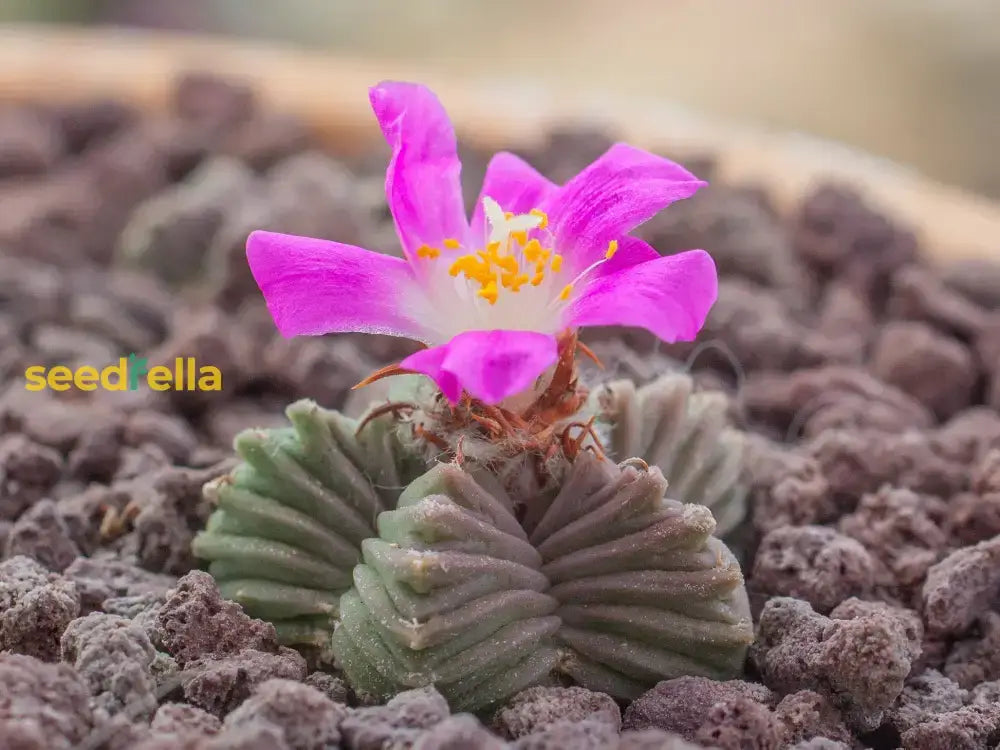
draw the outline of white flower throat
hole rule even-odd
[[[446,274],[432,271],[429,287],[430,301],[434,309],[432,326],[445,339],[465,330],[530,330],[555,334],[559,327],[559,309],[568,301],[580,279],[617,252],[617,241],[610,242],[603,258],[585,269],[567,284],[564,280],[564,258],[551,247],[553,237],[548,229],[548,217],[539,208],[517,215],[506,211],[493,199],[487,196],[482,199],[488,227],[483,249],[465,248],[457,238],[444,238],[442,248],[423,245],[415,251],[418,259],[432,262],[440,259],[449,261]]]

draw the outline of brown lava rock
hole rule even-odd
[[[103,556],[91,558],[79,557],[64,572],[65,577],[73,581],[81,597],[82,615],[103,608],[108,600],[116,598],[149,596],[158,599],[164,596],[168,590],[176,584],[176,580],[172,577],[154,573],[118,559]]]
[[[515,750],[554,750],[571,747],[583,750],[602,750],[603,748],[614,747],[619,735],[603,721],[560,721],[535,734],[525,736],[512,743]]]
[[[830,521],[838,516],[838,509],[828,483],[817,460],[790,448],[751,434],[747,444],[746,470],[749,480],[753,526],[763,533],[787,525],[795,526]]]
[[[949,418],[971,404],[975,387],[979,377],[979,369],[969,349],[957,340],[939,333],[926,323],[902,321],[885,324],[874,348],[872,367],[875,376],[909,394],[933,410],[939,419]]]
[[[0,653],[0,734],[5,746],[19,750],[74,750],[80,747],[91,731],[92,719],[87,688],[71,668],[63,664],[47,664],[25,655]]]
[[[336,703],[348,703],[349,688],[344,678],[324,672],[317,671],[308,675],[304,682],[314,688],[318,690]]]
[[[194,706],[178,703],[164,703],[157,709],[150,726],[153,734],[160,734],[166,737],[207,737],[217,734],[222,726],[218,718]]]
[[[824,340],[817,340],[808,327],[797,321],[793,311],[770,290],[741,279],[720,279],[718,301],[713,307],[699,336],[702,341],[721,341],[732,358],[706,350],[697,360],[726,373],[732,369],[732,360],[738,362],[740,368],[749,372],[764,371],[790,371],[797,368],[818,366],[827,361]],[[685,356],[694,349],[694,345],[671,346],[669,352]]]
[[[967,637],[955,643],[944,666],[945,673],[952,679],[964,687],[973,688],[987,681],[1000,680],[1000,612],[990,610],[981,616]]]
[[[969,481],[969,472],[964,464],[954,460],[941,451],[932,434],[915,430],[894,434],[870,430],[829,430],[808,441],[804,446],[804,453],[817,461],[838,506],[845,510],[853,510],[862,496],[877,493],[886,485],[905,488],[910,492],[939,497],[948,497],[965,489]]]
[[[303,680],[307,673],[305,659],[295,651],[278,645],[272,624],[249,618],[237,604],[222,599],[212,577],[202,571],[193,571],[181,579],[156,613],[155,635],[182,669],[181,681],[186,700],[217,716],[224,716],[249,696],[257,686],[272,678]]]
[[[977,465],[973,474],[971,491],[961,493],[951,498],[948,507],[948,529],[955,545],[969,545],[984,541],[1000,535],[1000,450],[991,450]]]
[[[0,563],[0,652],[6,651],[23,654],[46,660],[54,660],[59,654],[59,640],[66,626],[80,613],[80,597],[73,583],[63,576],[50,572],[33,560],[24,556],[16,556]]]
[[[857,729],[872,730],[880,724],[884,713],[900,693],[914,657],[914,647],[899,619],[877,612],[846,620],[828,618],[814,612],[806,602],[784,597],[776,597],[767,602],[760,617],[758,639],[750,651],[766,685],[781,693],[812,689],[825,695],[843,712],[847,722]]]
[[[227,472],[235,462],[232,458],[204,469],[168,468],[157,473],[136,488],[135,505],[139,510],[134,519],[134,530],[131,541],[140,564],[145,568],[156,572],[181,574],[194,567],[194,557],[190,547],[194,536],[204,525],[212,510],[202,496],[201,488],[207,482]]]
[[[392,698],[383,706],[360,707],[341,722],[341,733],[345,745],[360,750],[374,750],[395,744],[406,745],[416,742],[422,731],[438,725],[451,714],[446,700],[432,686],[402,692]]]
[[[929,568],[942,557],[947,547],[947,535],[942,529],[946,506],[936,498],[918,495],[912,491],[885,486],[877,493],[865,495],[854,512],[840,519],[839,530],[859,541],[881,565],[878,583],[895,597],[907,602],[914,596],[916,588],[922,584]]]
[[[72,538],[70,529],[59,512],[56,503],[48,499],[44,499],[36,503],[13,524],[7,536],[3,551],[5,557],[24,555],[32,557],[50,569],[56,571],[64,571],[82,552]]]
[[[902,750],[991,750],[1000,740],[1000,706],[973,705],[960,708],[954,711],[937,716],[904,732],[902,736]]]
[[[922,608],[928,631],[935,634],[961,634],[974,622],[977,617],[997,602],[1000,597],[1000,536],[991,540],[957,550],[929,569],[922,593]]]
[[[278,647],[274,625],[250,618],[238,604],[222,599],[214,580],[208,573],[193,570],[179,580],[176,587],[168,592],[167,598],[156,619],[162,644],[182,667],[194,659],[223,657],[233,655],[247,649],[274,653]]]
[[[909,680],[893,707],[887,715],[888,721],[900,734],[939,715],[961,708],[969,699],[969,692],[936,670],[928,670]]]
[[[850,745],[853,741],[852,733],[845,724],[838,710],[832,706],[827,698],[811,690],[803,690],[784,697],[774,709],[774,717],[780,729],[782,741],[789,745],[805,742],[817,738],[823,738],[844,743]]]
[[[44,173],[53,167],[62,156],[66,145],[56,121],[40,112],[24,108],[4,108],[0,113],[0,178],[20,177]]]
[[[23,511],[46,494],[60,479],[63,468],[63,460],[57,451],[34,442],[22,434],[12,434],[0,438],[0,519],[16,520]]]
[[[888,619],[894,622],[904,637],[911,662],[915,662],[921,654],[924,635],[924,628],[920,616],[916,611],[877,600],[865,600],[852,597],[842,602],[830,612],[830,618],[836,620],[854,620],[874,616]]]
[[[347,706],[333,702],[321,692],[303,683],[285,679],[271,679],[259,685],[250,697],[226,717],[224,724],[226,729],[257,724],[271,725],[279,729],[285,742],[293,750],[320,750],[338,745],[340,741],[339,724],[350,714]]]
[[[258,686],[273,678],[300,681],[305,678],[307,672],[305,660],[299,653],[289,648],[280,647],[274,652],[269,652],[247,649],[231,655],[200,659],[185,664],[181,677],[184,696],[187,701],[216,716],[223,717],[238,706],[252,694]]]
[[[493,719],[493,726],[505,737],[514,739],[540,731],[559,721],[604,721],[617,732],[621,727],[621,712],[617,704],[609,696],[579,687],[546,687],[540,686],[527,689],[515,695],[506,706],[498,710]]]
[[[104,718],[125,711],[129,717],[151,717],[157,708],[156,684],[151,670],[156,652],[143,629],[126,618],[102,613],[92,613],[69,624],[61,638],[61,656],[63,661],[72,664],[87,683],[94,698],[92,702],[96,717]]]
[[[811,436],[833,428],[871,429],[887,432],[897,432],[911,428],[928,428],[933,422],[933,417],[924,405],[899,389],[880,381],[861,369],[842,366],[829,366],[820,368],[800,369],[788,374],[766,372],[749,375],[742,395],[749,416],[792,434],[800,427],[803,434]]]
[[[882,298],[890,277],[899,269],[913,261],[916,255],[917,245],[914,235],[869,206],[855,189],[846,185],[829,183],[821,185],[803,199],[793,230],[793,246],[801,258],[823,277],[837,276],[850,282],[874,299]]]
[[[627,707],[622,722],[623,729],[636,730],[653,727],[674,733],[693,741],[709,710],[714,704],[745,698],[764,704],[770,703],[773,699],[773,693],[763,685],[737,680],[720,682],[701,677],[681,677],[661,682],[635,700]]]
[[[826,613],[850,596],[862,596],[871,590],[875,579],[875,563],[865,548],[855,540],[826,527],[816,526],[793,527],[785,526],[769,532],[762,540],[758,548],[751,577],[753,589],[769,595],[790,596],[808,601],[817,612]]]
[[[890,318],[919,321],[930,324],[942,332],[954,336],[963,341],[971,342],[983,329],[988,318],[988,312],[958,293],[946,287],[942,280],[930,270],[913,266],[904,269],[893,277],[891,295],[886,305]]]
[[[706,746],[717,747],[723,750],[740,750],[744,748],[752,748],[762,750],[778,750],[782,743],[782,731],[777,721],[767,707],[746,697],[739,697],[714,704],[708,711],[704,722],[695,733],[695,740]]]
[[[1000,411],[1000,310],[992,313],[985,326],[979,331],[975,343],[975,349],[984,371],[986,378],[986,397],[985,402],[994,409]]]

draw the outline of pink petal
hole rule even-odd
[[[331,332],[364,332],[422,339],[425,332],[405,303],[420,298],[412,270],[406,260],[331,241],[255,230],[247,240],[247,256],[250,269],[262,292],[277,327],[283,336],[316,335]]]
[[[611,240],[619,239],[675,201],[689,197],[706,184],[679,165],[665,158],[620,143],[615,145],[551,196],[547,210],[556,239],[555,243],[574,271],[579,271],[601,258]]]
[[[490,331],[467,331],[459,334],[443,345],[420,351],[403,360],[400,365],[404,369],[422,373],[436,381],[444,394],[453,404],[457,401],[463,388],[473,396],[489,404],[495,404],[532,386],[539,375],[557,361],[557,343],[553,336],[531,331],[494,330]]]
[[[409,356],[400,363],[401,368],[426,375],[436,382],[441,391],[451,404],[455,404],[459,399],[462,392],[462,385],[455,374],[443,369],[443,363],[449,352],[449,343],[421,350]]]
[[[473,211],[471,223],[471,237],[474,242],[484,237],[486,231],[483,207],[483,197],[488,196],[494,199],[504,210],[517,214],[527,213],[534,208],[541,208],[558,187],[517,156],[508,152],[499,152],[492,157],[487,167],[481,191]]]
[[[704,250],[694,250],[655,259],[596,277],[573,298],[562,315],[565,327],[620,325],[646,328],[665,342],[690,341],[696,337],[717,297],[718,287],[715,263]]]
[[[662,254],[646,242],[636,237],[626,236],[618,239],[618,249],[611,259],[606,260],[590,272],[583,283],[590,279],[618,272],[632,266],[660,258]]]
[[[404,252],[412,260],[417,249],[424,244],[440,248],[444,238],[454,238],[464,242],[468,231],[460,183],[461,165],[457,155],[456,137],[446,113],[436,96],[426,87],[413,83],[383,82],[370,89],[370,102],[392,152],[386,175],[386,196]]]

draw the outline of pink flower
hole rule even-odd
[[[705,184],[674,162],[619,143],[564,185],[556,186],[515,155],[500,152],[491,159],[471,221],[464,214],[454,130],[439,100],[425,86],[384,81],[370,90],[370,102],[393,153],[386,174],[386,195],[406,259],[398,258],[331,241],[258,231],[251,234],[246,245],[249,264],[280,332],[287,337],[351,331],[386,334],[419,340],[428,346],[400,363],[401,368],[430,376],[449,400],[456,403],[463,390],[491,405],[529,388],[557,359],[557,334],[589,325],[643,326],[666,342],[694,339],[717,296],[717,276],[712,258],[700,249],[662,258],[650,245],[627,234],[672,202],[689,197]]]

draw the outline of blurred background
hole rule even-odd
[[[483,83],[532,80],[547,85],[580,86],[654,98],[673,105],[756,126],[804,132],[844,142],[916,168],[929,176],[1000,198],[1000,0],[713,0],[507,0],[498,4],[465,0],[68,0],[2,0],[0,21],[130,25],[272,39],[346,55],[417,62],[425,69],[460,73]]]

